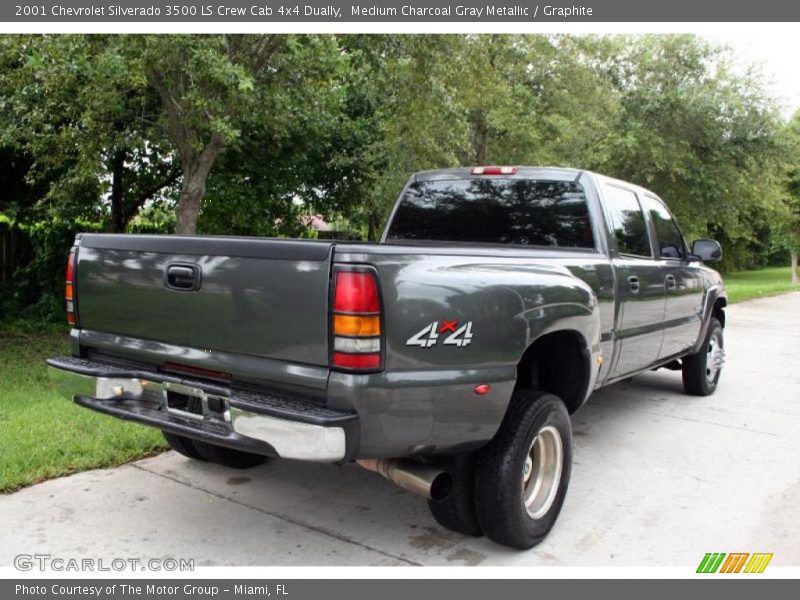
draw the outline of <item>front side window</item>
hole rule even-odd
[[[678,259],[685,258],[686,254],[686,248],[684,239],[672,215],[663,203],[654,197],[645,195],[644,202],[645,209],[649,214],[654,226],[658,249],[661,258],[674,258]]]
[[[435,241],[465,243],[510,244],[570,248],[594,248],[594,242],[586,197],[581,185],[573,181],[545,181],[526,179],[490,178],[417,181],[409,186],[399,203],[386,236],[387,241]]]
[[[617,242],[618,252],[622,254],[645,257],[652,257],[652,253],[646,224],[641,207],[634,192],[614,185],[606,185],[604,189],[604,197],[606,205]]]

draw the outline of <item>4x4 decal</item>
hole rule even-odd
[[[441,336],[443,345],[453,345],[459,347],[465,347],[469,345],[473,336],[472,329],[472,321],[469,321],[459,327],[459,322],[456,320],[442,320],[441,322],[435,321],[426,326],[407,340],[406,345],[413,346],[418,346],[424,348],[429,348],[437,344]]]

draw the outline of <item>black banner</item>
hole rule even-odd
[[[390,600],[421,600],[425,598],[456,598],[460,600],[486,600],[497,598],[551,597],[592,598],[616,597],[658,600],[690,599],[723,596],[728,600],[757,597],[795,597],[791,592],[796,582],[773,579],[752,580],[716,578],[716,581],[666,580],[662,581],[646,580],[438,580],[386,579],[358,580],[166,580],[37,580],[17,581],[7,580],[0,582],[0,596],[7,600],[89,600],[93,598],[105,600],[243,600],[251,598],[279,600],[335,600],[356,598]]]
[[[800,20],[800,3],[783,0],[762,0],[758,3],[741,0],[673,0],[669,2],[643,2],[639,0],[577,0],[573,2],[535,3],[523,0],[500,2],[481,0],[465,0],[450,3],[431,0],[376,0],[358,1],[330,0],[324,1],[308,0],[304,2],[264,0],[20,0],[0,5],[0,18],[5,22],[272,22],[333,22],[337,23],[380,22],[452,22],[475,23],[510,22],[520,23],[541,22],[780,22]]]

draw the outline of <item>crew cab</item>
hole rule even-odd
[[[724,362],[725,291],[719,274],[704,264],[721,258],[721,247],[712,240],[698,240],[689,248],[669,209],[655,193],[636,185],[583,170],[535,167],[479,167],[425,171],[412,175],[397,200],[379,243],[199,236],[78,234],[68,260],[66,293],[72,355],[48,359],[53,381],[66,396],[85,408],[161,429],[172,448],[184,456],[240,468],[255,466],[269,457],[338,463],[355,462],[428,499],[433,516],[444,528],[527,549],[544,539],[557,518],[567,490],[572,462],[571,417],[597,388],[661,366],[681,372],[686,393],[704,396],[715,392]]]

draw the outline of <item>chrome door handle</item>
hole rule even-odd
[[[665,278],[665,282],[667,290],[668,289],[676,289],[677,285],[676,281],[676,277],[672,274],[668,274]]]
[[[629,288],[632,293],[638,293],[640,289],[640,284],[638,276],[629,276],[627,280]]]

